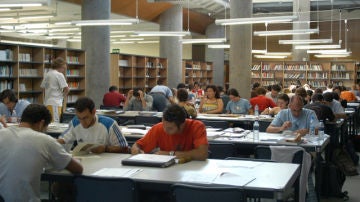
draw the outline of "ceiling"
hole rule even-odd
[[[228,0],[138,0],[138,6],[136,6],[136,0],[112,0],[111,10],[112,12],[111,19],[128,18],[132,18],[136,17],[136,12],[141,20],[139,24],[128,26],[113,26],[111,30],[133,30],[137,31],[141,30],[151,31],[155,31],[159,30],[158,20],[160,15],[175,4],[182,4],[184,8],[183,30],[189,29],[196,35],[204,35],[206,28],[209,24],[213,23],[215,19],[229,17],[229,7]],[[0,18],[7,16],[36,15],[54,14],[56,16],[50,19],[26,20],[0,20],[0,26],[8,25],[13,26],[19,23],[26,23],[45,22],[50,23],[49,28],[69,28],[69,26],[54,26],[54,22],[81,20],[81,4],[82,0],[45,0],[49,2],[48,6],[29,8],[20,8],[5,12],[0,12]],[[254,15],[264,15],[276,13],[292,12],[292,1],[286,0],[253,0],[253,11]],[[337,9],[341,9],[350,12],[360,9],[360,0],[321,0],[317,1],[311,1],[311,11]],[[15,32],[9,33],[0,32],[1,36],[6,36],[46,40],[52,33],[48,32],[41,35],[35,35],[28,31],[23,31],[24,33]],[[79,38],[80,28],[76,31],[75,29],[69,37]],[[190,24],[187,23],[187,18],[190,18]],[[10,0],[0,0],[1,3]],[[54,31],[54,33],[61,33],[61,31]]]

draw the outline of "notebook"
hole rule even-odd
[[[123,160],[122,159],[122,164],[125,165],[143,166],[158,167],[162,167],[162,168],[170,166],[174,164],[175,162],[175,156],[160,155],[154,154],[137,154],[130,157]]]

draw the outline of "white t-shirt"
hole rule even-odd
[[[64,169],[69,163],[71,159],[71,155],[67,153],[63,147],[52,137],[42,133],[33,130],[29,128],[14,126],[8,128],[0,129],[0,193],[5,201],[40,201],[40,178],[44,168],[50,166],[59,170]]]
[[[68,85],[63,74],[57,71],[57,70],[52,69],[46,73],[40,87],[45,89],[45,100],[44,105],[62,106],[63,98],[63,88],[67,87]]]

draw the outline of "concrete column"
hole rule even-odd
[[[102,102],[103,93],[107,92],[110,84],[110,53],[109,55],[110,47],[110,26],[87,26],[82,28],[82,42],[81,46],[86,52],[86,95],[94,100],[96,107],[99,107]],[[89,20],[110,19],[110,14],[111,0],[82,0],[82,20]]]
[[[293,2],[293,11],[294,15],[298,15],[299,17],[298,22],[294,22],[293,25],[293,29],[309,29],[311,25],[307,22],[310,22],[310,0],[296,0],[294,1]],[[299,50],[295,49],[295,45],[293,45],[293,61],[298,61],[309,60],[309,57],[307,53],[307,50]],[[295,40],[306,39],[310,39],[310,35],[308,34],[304,34],[306,35],[293,35],[293,39]]]
[[[234,25],[230,27],[230,46],[231,44],[229,60],[230,58],[229,77],[230,88],[234,88],[238,90],[241,97],[248,99],[250,98],[251,80],[251,75],[252,57],[251,53],[252,47],[252,25]],[[252,17],[253,6],[252,5],[252,0],[246,0],[238,1],[234,0],[230,2],[230,18],[243,18]]]
[[[182,44],[180,41],[181,37],[167,36],[161,36],[160,39],[160,57],[168,58],[168,72],[167,79],[169,87],[176,87],[178,83],[183,82],[181,77],[182,73]],[[183,23],[183,18],[182,7],[179,5],[174,5],[173,7],[161,14],[160,19],[160,31],[182,31]]]
[[[205,59],[206,61],[213,62],[213,69],[214,67],[213,74],[213,84],[222,86],[226,86],[224,84],[224,49],[215,49],[207,48],[207,44],[206,46],[205,51]],[[212,24],[207,27],[206,34],[208,38],[224,38],[225,36],[224,26],[217,25],[213,24]]]

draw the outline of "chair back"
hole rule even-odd
[[[262,132],[266,132],[267,127],[270,125],[271,121],[261,121],[260,119],[259,124],[259,131]]]
[[[161,118],[154,116],[136,116],[135,119],[135,124],[142,124],[146,126],[152,126],[160,122],[161,122]]]
[[[217,143],[209,142],[209,158],[212,159],[225,159],[228,157],[232,157],[236,155],[236,148],[234,144],[230,143]]]
[[[201,120],[204,124],[204,125],[208,127],[215,128],[225,129],[229,127],[229,123],[226,121],[221,121],[205,120]]]
[[[245,201],[245,194],[241,189],[233,187],[212,187],[200,186],[180,184],[176,184],[172,186],[172,195],[174,199],[173,201],[180,202],[210,202],[208,201],[215,202],[240,202]]]
[[[108,201],[137,202],[137,191],[135,182],[131,179],[127,178],[100,177],[90,176],[85,176],[81,175],[76,177],[74,181],[76,188],[76,201],[81,202],[85,201],[89,202]]]

